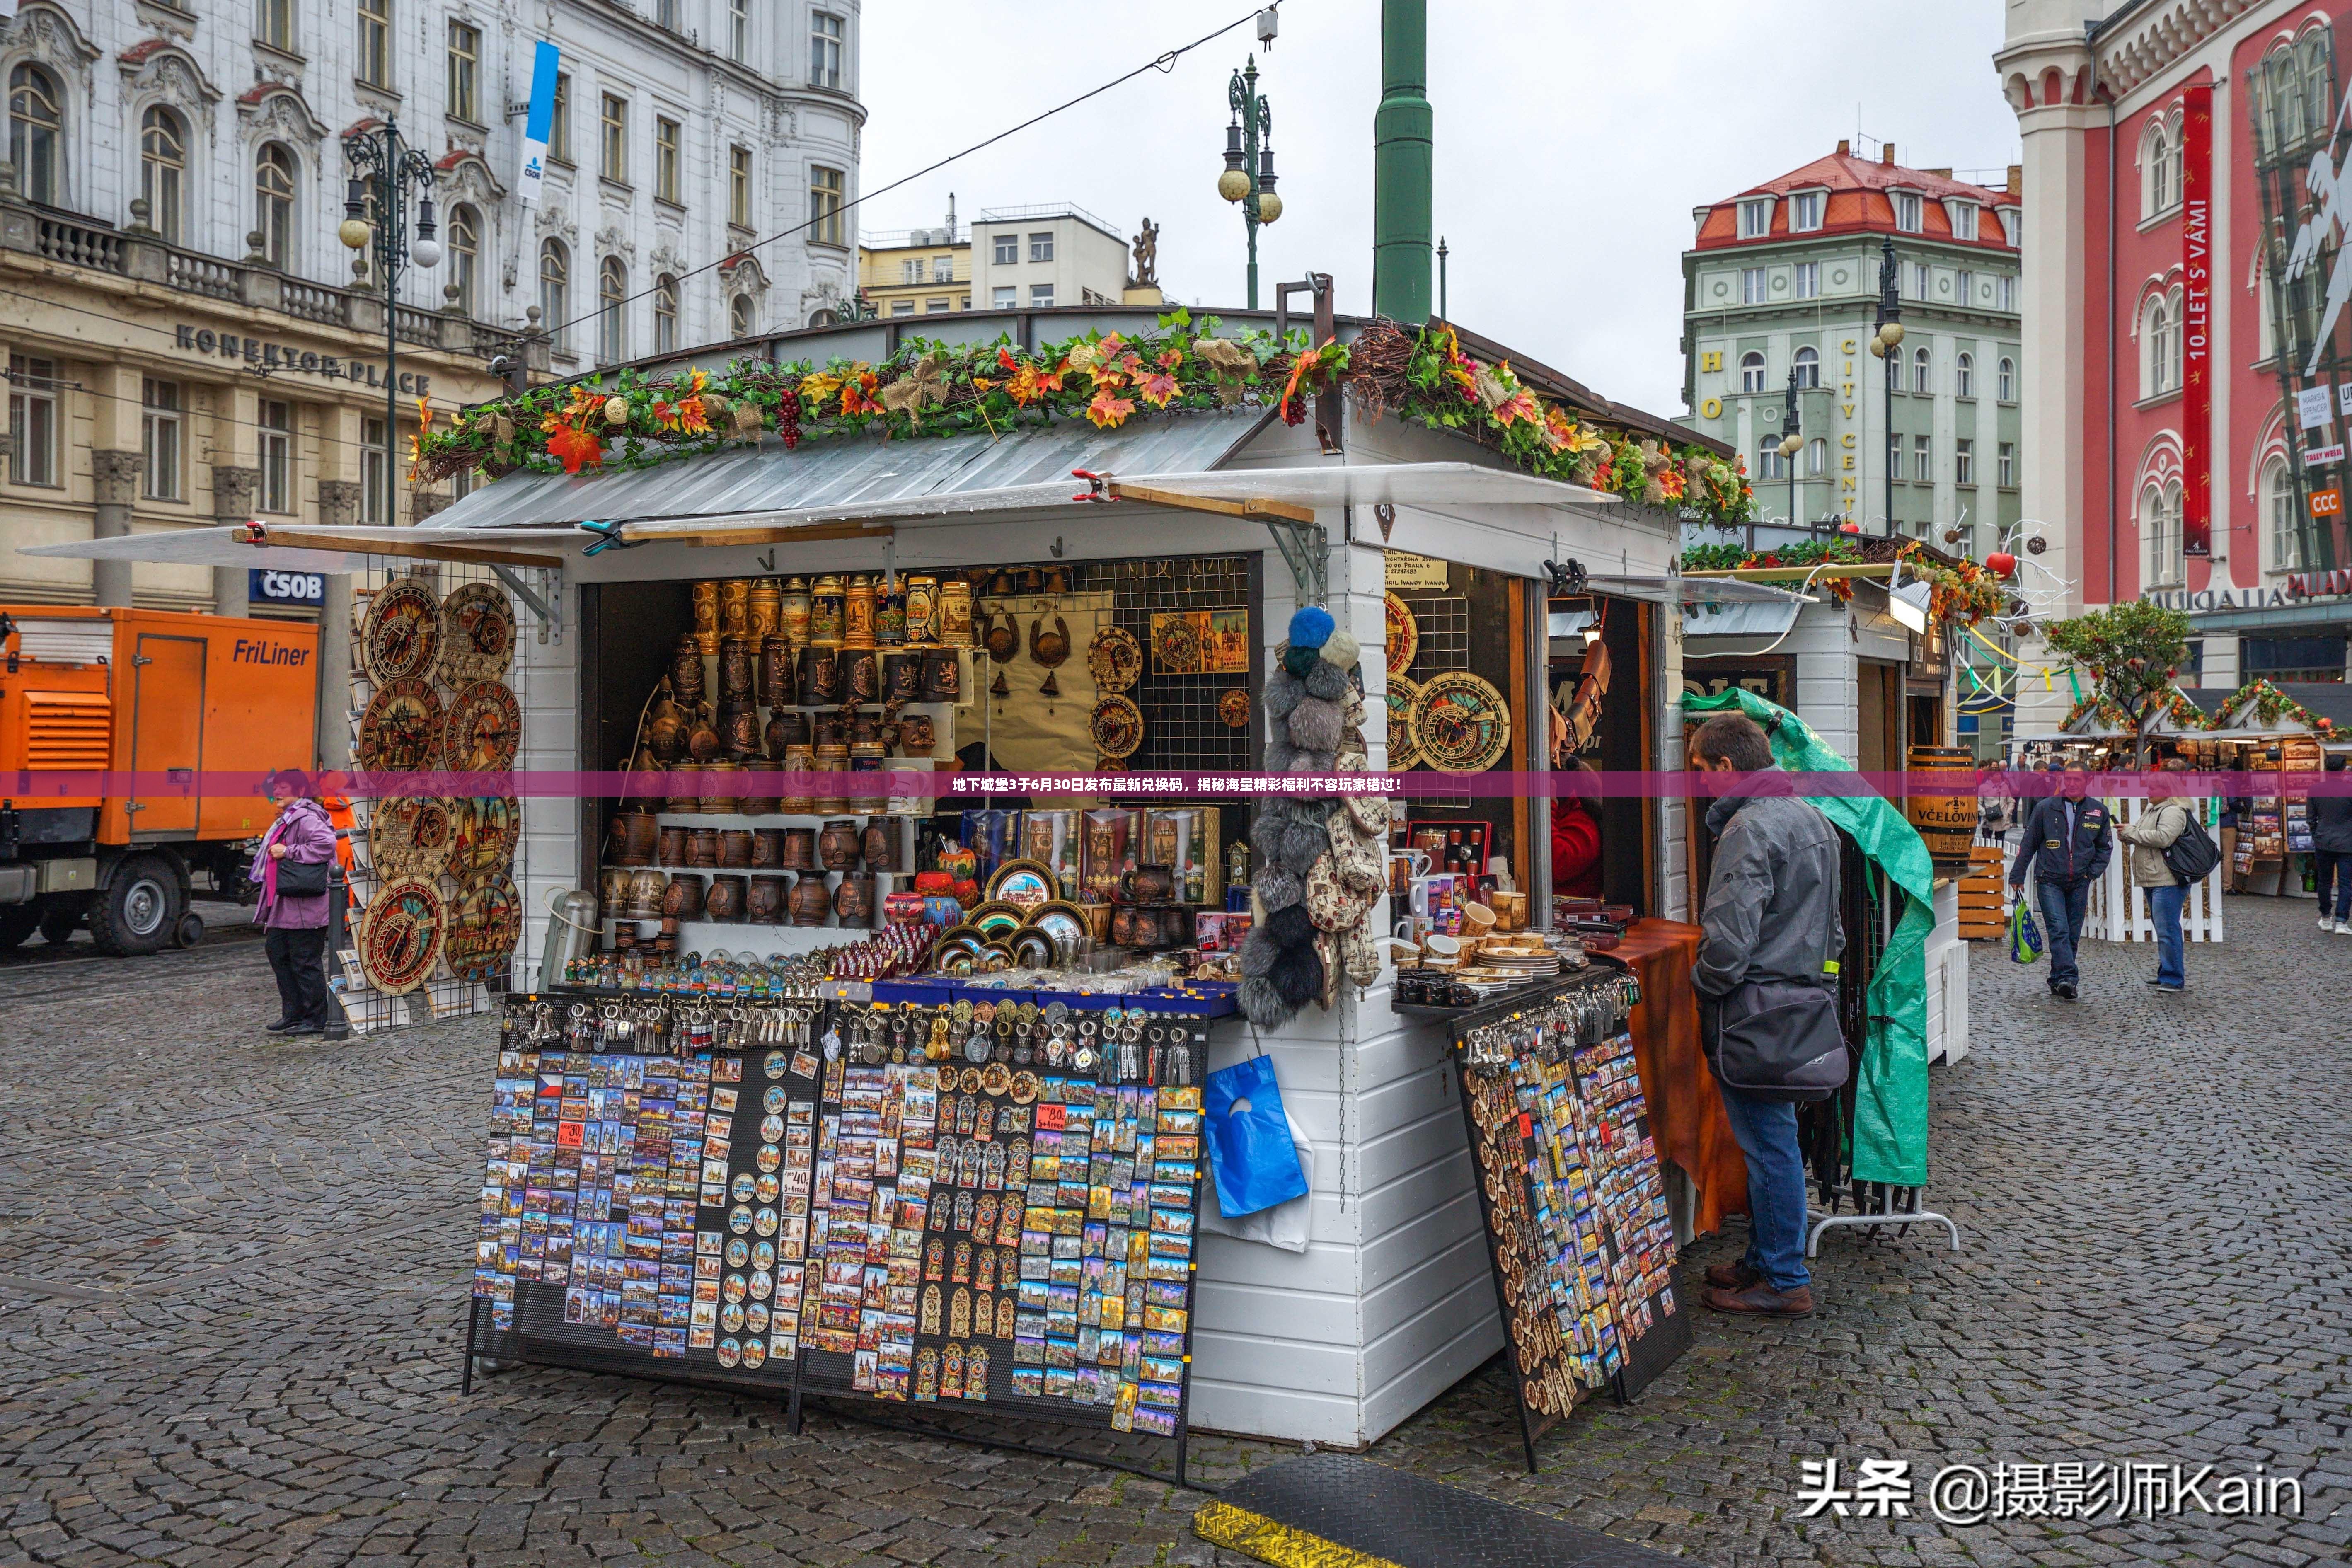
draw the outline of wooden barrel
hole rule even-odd
[[[1948,780],[1936,780],[1958,792],[1948,795],[1906,793],[1906,816],[1924,840],[1937,870],[1957,874],[1968,869],[1979,809],[1974,788],[1976,764],[1973,752],[1966,748],[1913,745],[1908,751],[1908,772],[1948,773]]]

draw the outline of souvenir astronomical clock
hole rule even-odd
[[[512,875],[521,813],[509,779],[520,740],[520,704],[507,680],[516,644],[516,619],[507,593],[488,583],[467,583],[439,599],[422,579],[395,579],[374,595],[358,628],[353,670],[360,715],[353,755],[364,780],[365,844],[364,908],[357,912],[352,942],[366,984],[383,996],[407,995],[443,973],[465,982],[487,982],[507,974],[522,929],[522,901]]]

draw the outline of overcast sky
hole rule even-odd
[[[1680,409],[1680,255],[1692,238],[1691,210],[1827,153],[1855,132],[1894,142],[1905,164],[1994,170],[2018,158],[2017,121],[1999,93],[1990,58],[2000,37],[1999,0],[1441,0],[1431,5],[1430,93],[1436,117],[1436,228],[1447,238],[1453,317],[1620,400],[1670,417]],[[1178,61],[860,208],[860,228],[875,232],[938,224],[951,190],[965,220],[984,207],[1073,201],[1132,236],[1144,215],[1160,223],[1160,276],[1171,299],[1236,307],[1244,301],[1244,239],[1238,211],[1217,197],[1229,77],[1255,45],[1247,24]],[[1244,15],[1247,0],[1108,5],[1094,0],[865,0],[862,96],[868,110],[861,176],[870,191]],[[1258,62],[1272,108],[1284,217],[1261,233],[1262,300],[1270,306],[1272,279],[1332,272],[1343,312],[1370,305],[1372,121],[1380,90],[1378,0],[1284,0],[1278,44]]]

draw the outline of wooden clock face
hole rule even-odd
[[[430,977],[440,958],[448,921],[446,906],[436,888],[424,878],[397,879],[378,889],[366,910],[361,926],[359,946],[362,963],[373,988],[385,994],[401,994],[417,989]]]
[[[404,579],[378,591],[372,600],[362,637],[362,668],[380,688],[404,679],[429,677],[445,641],[441,605],[420,583]]]

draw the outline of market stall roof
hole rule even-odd
[[[1067,503],[1079,484],[1071,478],[1073,468],[1135,474],[1195,473],[1217,468],[1271,416],[1266,409],[1237,407],[1132,421],[1108,431],[1073,420],[1006,430],[1002,435],[886,440],[867,434],[814,437],[790,448],[776,441],[670,460],[642,469],[559,474],[515,473],[477,490],[426,521],[436,531],[661,521],[697,528],[720,522],[749,527],[905,518]]]
[[[415,528],[327,527],[273,530],[245,523],[176,529],[20,548],[20,554],[93,560],[130,560],[186,565],[255,567],[292,572],[346,574],[363,570],[369,555],[404,555],[511,566],[557,567],[565,563],[562,550],[584,538],[573,529],[509,531],[488,536],[436,537]]]
[[[2212,732],[2214,739],[2242,739],[2259,734],[2305,733],[2309,728],[2290,719],[2267,727],[2245,722],[2256,694],[2251,691],[2233,703],[2240,693],[2215,689],[2201,689],[2184,693],[2213,720],[2226,727]],[[2275,693],[2300,705],[2316,717],[2328,719],[2335,729],[2352,729],[2352,684],[2338,682],[2266,682]]]

